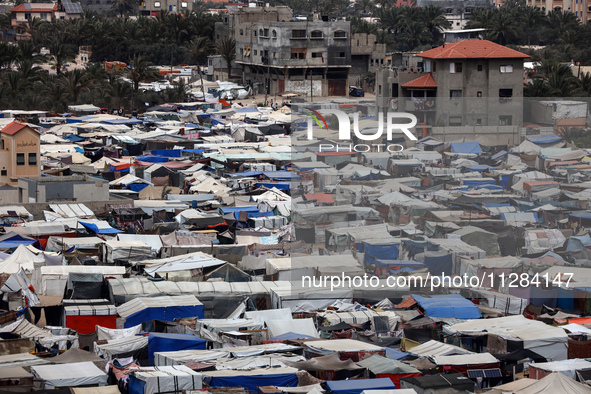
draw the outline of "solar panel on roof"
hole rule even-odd
[[[62,2],[65,12],[69,14],[82,13],[82,8],[80,4],[81,3],[73,2],[69,1],[71,0],[63,0]]]
[[[468,377],[471,379],[482,378],[501,378],[502,376],[500,369],[496,368],[492,369],[474,370],[469,370],[467,371]]]

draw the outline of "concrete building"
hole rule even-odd
[[[375,68],[382,63],[385,56],[385,49],[382,45],[376,44],[375,37],[368,35],[361,35],[352,40],[350,21],[330,21],[325,17],[314,16],[312,21],[292,20],[293,12],[289,7],[248,7],[233,9],[224,17],[224,21],[216,24],[215,38],[233,37],[236,41],[236,63],[242,74],[243,82],[252,85],[259,93],[278,94],[288,91],[301,93],[310,96],[347,96],[352,63],[355,70],[355,82],[370,70],[372,62]],[[258,82],[261,86],[256,89]]]
[[[60,202],[70,201],[81,202],[106,201],[109,200],[109,185],[108,181],[85,176],[66,176],[62,177],[41,177],[19,178],[18,185],[21,203],[37,203]]]
[[[554,10],[570,11],[578,17],[581,23],[586,25],[591,17],[591,6],[587,0],[526,0],[526,5],[537,7],[546,13],[546,14]]]
[[[376,103],[380,112],[397,111],[411,112],[417,116],[419,122],[424,125],[423,132],[446,140],[460,139],[462,133],[474,134],[476,128],[486,129],[486,138],[496,135],[493,139],[506,143],[507,141],[519,143],[519,134],[523,120],[523,61],[530,56],[506,47],[484,40],[467,40],[441,46],[416,55],[418,60],[416,69],[384,68],[378,71],[376,91]]]
[[[378,44],[376,34],[358,33],[352,35],[351,44],[351,68],[349,76],[349,80],[350,84],[364,88],[366,90],[373,90],[374,85],[369,82],[374,79],[369,77],[370,74],[375,74],[378,68],[385,66],[386,54],[386,44]]]
[[[419,7],[434,6],[441,7],[445,12],[444,16],[450,23],[450,28],[454,30],[460,30],[465,28],[473,11],[477,8],[492,8],[494,4],[493,0],[417,0],[417,4]]]
[[[11,16],[11,26],[17,29],[17,33],[24,33],[24,27],[28,25],[29,20],[36,18],[38,18],[43,21],[50,21],[80,18],[83,12],[80,3],[75,2],[71,2],[71,0],[61,0],[57,2],[47,3],[30,3],[26,2],[18,5],[10,10]]]
[[[3,128],[0,132],[0,184],[16,184],[19,177],[26,177],[31,176],[36,177],[40,176],[40,136],[38,132],[25,124],[14,121]]]
[[[162,11],[166,11],[176,13],[180,13],[186,10],[191,10],[193,5],[193,1],[187,0],[141,0],[138,7],[140,17],[141,16],[156,16]]]

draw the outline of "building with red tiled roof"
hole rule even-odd
[[[17,29],[17,32],[21,34],[25,32],[25,28],[28,24],[30,20],[37,18],[43,21],[53,21],[58,20],[80,18],[83,11],[80,3],[69,0],[62,0],[59,4],[58,2],[46,3],[34,3],[24,2],[14,7],[10,10],[11,16],[11,25]]]
[[[379,111],[393,110],[406,111],[415,114],[419,122],[433,128],[425,127],[420,130],[426,134],[439,132],[436,128],[442,129],[443,139],[456,140],[467,138],[474,140],[474,126],[490,127],[483,133],[487,142],[492,139],[491,143],[519,143],[519,136],[523,115],[523,63],[529,56],[513,49],[485,40],[463,40],[434,48],[415,55],[417,67],[413,67],[410,72],[400,69],[390,69],[380,70],[376,77],[376,99]]]
[[[15,184],[19,177],[35,177],[40,176],[40,137],[39,133],[27,125],[16,121],[13,121],[0,130],[0,184],[10,183]]]

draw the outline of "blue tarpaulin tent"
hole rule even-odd
[[[160,156],[148,155],[144,155],[146,156],[139,156],[138,155],[137,160],[144,162],[155,163],[161,163],[168,162],[168,158]]]
[[[72,134],[70,134],[62,138],[65,140],[72,142],[78,142],[85,141],[85,138]]]
[[[150,186],[150,185],[146,183],[138,184],[140,183],[136,183],[132,184],[129,184],[128,187],[131,191],[138,192],[142,190],[148,186]]]
[[[481,318],[481,314],[478,308],[475,304],[458,294],[444,294],[436,295],[434,294],[429,297],[425,297],[417,294],[412,294],[413,299],[418,303],[428,317],[443,318],[472,319],[477,319]]]
[[[175,300],[176,297],[154,297],[149,300],[138,298],[132,300],[124,304],[118,308],[118,313],[126,319],[124,325],[125,328],[129,328],[139,324],[153,320],[172,321],[177,318],[192,317],[204,318],[204,305],[197,300],[190,303],[185,302],[179,306],[179,301]],[[127,314],[128,310],[133,313]],[[125,308],[122,313],[121,308]]]
[[[224,206],[219,208],[219,210],[220,214],[224,215],[230,213],[243,211],[244,212],[259,212],[258,208],[255,206],[232,207],[228,207]]]
[[[290,185],[289,183],[269,182],[257,182],[256,187],[265,187],[269,189],[275,188],[279,190],[290,190]]]
[[[399,360],[409,355],[407,353],[389,348],[385,348],[387,358],[395,360]]]
[[[486,165],[472,165],[474,166],[469,166],[465,168],[469,171],[476,172],[482,172],[487,171],[490,169],[494,169],[496,168]]]
[[[152,149],[151,154],[155,156],[168,157],[173,157],[177,158],[182,156],[182,149],[169,149],[167,150],[153,150]]]
[[[466,186],[476,187],[477,186],[481,187],[485,185],[496,185],[496,181],[493,179],[489,179],[483,178],[485,179],[467,179],[463,180],[463,184]]]
[[[365,390],[392,390],[396,388],[391,379],[387,378],[378,378],[376,379],[343,380],[341,381],[327,381],[326,385],[331,393],[338,394],[359,394]]]
[[[123,231],[108,226],[107,222],[104,222],[106,226],[100,226],[96,223],[79,221],[78,223],[80,223],[84,228],[90,232],[97,234],[113,234],[122,233]]]
[[[422,253],[415,257],[418,260],[422,261],[427,267],[431,275],[439,275],[443,274],[448,275],[452,274],[453,264],[453,255],[446,251],[428,251],[427,253]]]
[[[530,135],[526,136],[526,139],[533,143],[538,145],[556,143],[562,141],[562,138],[554,134],[541,134],[537,135]]]
[[[463,143],[450,143],[451,148],[453,153],[474,154],[478,154],[482,153],[482,150],[478,142],[465,142]]]
[[[113,125],[137,124],[141,124],[142,122],[143,121],[136,118],[130,118],[128,119],[117,119],[105,120],[101,121],[101,123]]]
[[[160,333],[149,333],[148,348],[149,365],[153,365],[154,357],[154,352],[178,351],[181,350],[200,349],[205,350],[206,348],[207,341],[191,334]]]
[[[295,372],[291,373],[264,374],[256,375],[248,374],[246,371],[235,371],[237,375],[221,376],[205,376],[203,381],[211,387],[242,387],[246,389],[250,392],[257,392],[258,388],[262,386],[293,387],[298,386],[298,378]]]
[[[364,265],[375,264],[375,260],[385,259],[394,260],[398,258],[399,252],[400,241],[373,240],[375,241],[366,241],[362,242],[362,246],[364,255]]]
[[[10,232],[0,238],[0,248],[11,249],[16,248],[20,245],[29,245],[33,244],[37,242],[37,240],[11,232]]]
[[[271,179],[276,180],[274,179],[281,180],[300,179],[300,177],[296,172],[290,171],[263,171],[263,175],[268,178]]]

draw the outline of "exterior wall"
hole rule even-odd
[[[526,0],[526,4],[528,5],[537,7],[541,9],[546,13],[548,13],[555,9],[559,8],[564,11],[569,11],[575,14],[579,19],[582,24],[587,24],[589,19],[591,18],[591,11],[589,8],[589,4],[588,0]]]
[[[26,127],[14,135],[1,134],[1,139],[4,150],[0,150],[0,170],[6,170],[6,176],[2,176],[2,172],[0,172],[0,182],[5,183],[14,183],[18,177],[35,177],[40,175],[40,139],[39,134],[30,128]],[[17,165],[17,154],[24,153],[24,165]],[[29,154],[35,154],[35,164],[29,165]]]
[[[492,8],[495,3],[491,0],[468,0],[464,1],[456,0],[417,0],[418,7],[435,6],[441,7],[445,12],[445,17],[451,24],[450,29],[455,30],[464,29],[474,9],[479,8]]]
[[[142,0],[139,4],[138,9],[140,16],[155,16],[161,11],[167,11],[176,13],[180,13],[186,10],[191,10],[192,6],[192,2],[185,0]]]
[[[67,177],[67,179],[44,180],[25,178],[19,178],[18,185],[21,192],[20,202],[25,203],[36,203],[73,201],[80,202],[104,201],[109,200],[109,185],[107,181],[99,180],[85,180],[84,177]]]
[[[111,10],[113,5],[113,0],[81,0],[80,3],[83,9],[86,10],[93,11],[98,13],[102,13],[107,12]]]

